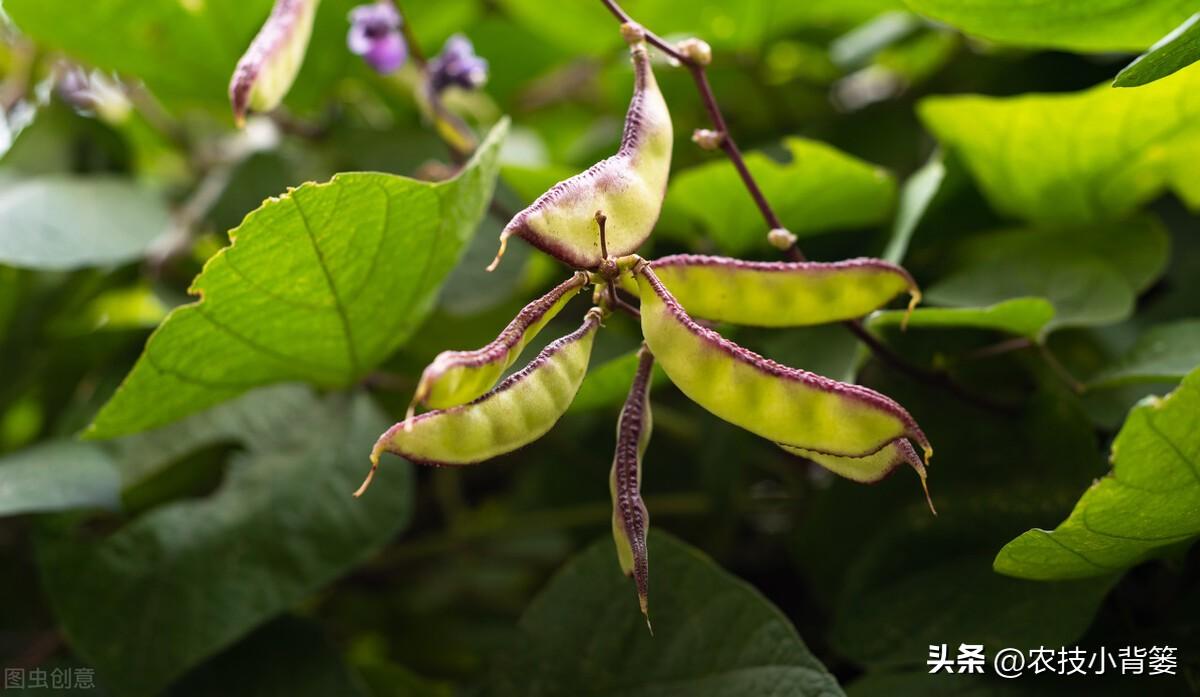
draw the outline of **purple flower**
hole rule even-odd
[[[488,62],[475,54],[473,44],[464,35],[456,34],[447,40],[440,55],[431,60],[429,64],[431,87],[439,92],[452,85],[456,85],[465,89],[477,89],[486,83],[488,74]]]
[[[358,6],[351,11],[349,19],[352,24],[346,40],[350,51],[364,58],[369,65],[378,72],[386,74],[395,70],[403,65],[407,57],[407,46],[399,30],[402,20],[401,16],[392,3],[387,0],[381,0],[372,4]]]

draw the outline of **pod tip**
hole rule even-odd
[[[370,454],[371,467],[367,475],[361,485],[353,494],[354,498],[359,498],[367,489],[371,483],[378,467],[379,458],[378,445]]]
[[[415,415],[416,405],[418,401],[418,397],[416,395],[410,404],[406,412],[404,423],[404,432],[411,433],[413,429],[413,420]]]
[[[497,254],[491,263],[486,267],[486,271],[493,272],[498,266],[506,250],[509,235],[506,231],[501,233],[499,240],[500,244]]]
[[[902,331],[906,331],[912,314],[922,299],[922,294],[919,289],[913,288],[910,292],[910,299],[904,316],[901,321],[900,326]]]
[[[648,612],[648,599],[645,595],[639,594],[639,603],[640,609],[643,615],[649,632],[652,637],[654,633]]]
[[[914,464],[914,468],[916,470],[919,477],[928,506],[933,515],[937,516],[938,514],[936,509],[932,501],[927,481],[927,473],[924,467]]]

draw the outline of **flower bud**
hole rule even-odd
[[[348,47],[351,52],[362,57],[374,70],[382,74],[393,72],[403,65],[407,57],[407,45],[400,31],[402,19],[395,6],[387,0],[381,0],[372,4],[358,6],[351,11],[349,18],[351,25],[347,38]]]
[[[452,85],[471,90],[481,87],[486,83],[488,75],[488,62],[475,54],[473,45],[468,38],[460,34],[456,34],[448,38],[441,53],[429,62],[430,86],[436,92],[440,92]]]
[[[797,242],[797,237],[787,229],[781,228],[774,228],[768,232],[768,242],[777,249],[785,251],[793,246]]]
[[[244,124],[247,112],[251,110],[262,112],[269,111],[277,107],[289,90],[304,60],[319,0],[276,0],[270,15],[237,65],[230,83],[229,94],[235,119],[239,126]]]
[[[707,129],[695,129],[692,135],[692,141],[705,150],[715,150],[721,147],[726,137],[723,132]]]
[[[701,66],[706,66],[710,64],[712,59],[712,51],[710,46],[703,40],[696,38],[688,38],[679,42],[676,47],[679,52],[694,63]]]

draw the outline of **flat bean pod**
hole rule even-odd
[[[906,410],[888,397],[865,387],[843,383],[809,372],[786,367],[746,349],[701,326],[691,319],[648,265],[643,263],[635,273],[640,288],[643,337],[669,377],[687,396],[717,416],[772,441],[832,455],[855,457],[872,454],[892,441],[907,437],[922,445],[928,458],[932,451],[925,436]]]
[[[413,399],[414,406],[419,403],[433,409],[443,409],[467,403],[491,390],[503,374],[516,360],[526,346],[588,282],[588,275],[578,271],[574,276],[523,308],[495,340],[480,349],[469,351],[447,351],[440,353],[424,371]]]
[[[654,357],[644,345],[638,355],[639,360],[634,379],[618,420],[616,449],[610,474],[610,491],[613,503],[612,530],[622,571],[634,579],[642,613],[646,616],[648,626],[648,555],[646,538],[649,524],[649,516],[640,494],[643,458],[652,430],[652,419],[649,398]]]
[[[510,237],[517,236],[574,268],[596,268],[602,260],[596,216],[598,210],[607,217],[607,251],[616,256],[632,253],[646,240],[658,219],[665,194],[673,144],[673,129],[668,107],[652,72],[645,42],[639,40],[630,45],[635,81],[634,93],[628,109],[623,136],[618,152],[581,173],[557,184],[512,219],[500,234],[501,250],[490,269],[498,262]]]
[[[846,457],[829,455],[815,451],[782,444],[779,444],[782,449],[791,454],[806,458],[834,473],[857,482],[870,483],[877,482],[889,474],[899,465],[907,463],[915,470],[920,478],[930,509],[935,512],[926,483],[927,475],[924,464],[907,439],[901,438],[887,444],[875,453],[858,457]]]
[[[820,324],[858,318],[882,307],[905,290],[912,296],[911,308],[920,300],[920,293],[912,277],[901,267],[881,259],[859,258],[831,263],[809,262],[753,262],[716,256],[674,255],[649,262],[659,279],[691,316],[742,325],[766,327],[790,327]]]
[[[517,449],[534,441],[550,430],[568,408],[586,373],[593,343],[602,315],[597,307],[588,312],[580,328],[550,344],[522,370],[508,377],[492,391],[468,404],[424,413],[395,425],[380,437],[371,453],[372,470],[356,494],[360,495],[367,487],[377,467],[381,453],[390,452],[417,463],[437,465],[465,465],[477,463]]]

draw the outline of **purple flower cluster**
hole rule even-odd
[[[403,65],[407,57],[407,46],[400,30],[402,19],[394,5],[387,0],[381,0],[372,4],[358,6],[351,11],[349,18],[351,25],[347,40],[350,51],[362,57],[377,72],[385,74],[396,70]]]
[[[475,54],[473,45],[469,39],[460,34],[455,34],[447,40],[440,55],[431,60],[429,64],[430,84],[432,89],[439,92],[452,85],[470,90],[479,88],[486,83],[488,75],[488,62]]]

